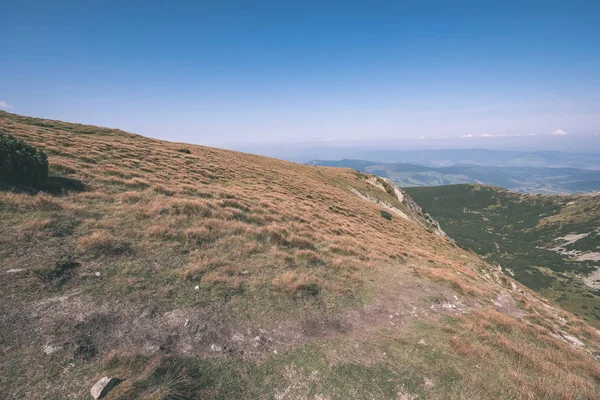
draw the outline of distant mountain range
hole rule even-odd
[[[461,164],[445,167],[437,167],[411,164],[407,163],[383,163],[361,160],[346,159],[338,161],[313,160],[307,164],[313,165],[352,168],[362,172],[372,173],[392,180],[404,187],[433,186],[472,183],[483,183],[502,187],[508,189],[530,193],[580,193],[600,191],[600,170],[561,167],[561,168],[517,166],[519,167]],[[578,158],[577,164],[590,164],[582,158]],[[566,153],[559,153],[558,158],[563,157]],[[496,157],[494,162],[499,162],[501,157]],[[492,151],[491,153],[505,153]],[[539,154],[545,154],[551,152],[544,152]],[[571,163],[576,163],[574,158]]]
[[[339,160],[343,159],[362,160],[367,160],[380,163],[404,163],[436,167],[445,167],[465,164],[502,167],[539,167],[593,169],[600,170],[600,153],[588,152],[589,153],[554,151],[515,151],[480,149],[457,149],[421,150],[376,149],[353,147],[313,147],[301,149],[288,148],[280,149],[275,147],[267,151],[253,151],[260,154],[292,161],[305,163],[314,160]]]

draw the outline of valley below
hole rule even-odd
[[[455,185],[427,188],[406,188],[408,193],[440,222],[443,229],[462,246],[480,255],[488,262],[501,268],[504,272],[556,302],[566,309],[582,316],[595,326],[600,326],[600,282],[599,278],[600,260],[600,193],[576,195],[534,195],[520,194],[495,187],[480,185]]]

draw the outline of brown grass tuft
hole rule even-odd
[[[189,216],[195,216],[210,217],[212,212],[212,205],[206,201],[196,200],[177,200],[172,203],[172,209],[175,214],[181,214]]]
[[[91,253],[97,255],[119,255],[130,251],[132,247],[130,243],[116,237],[107,230],[97,230],[88,235],[79,239],[78,244],[78,249],[84,253]]]
[[[277,288],[285,291],[289,293],[295,293],[300,292],[305,290],[309,290],[313,287],[320,287],[321,282],[313,276],[308,275],[304,273],[300,273],[289,271],[273,279],[273,285]]]

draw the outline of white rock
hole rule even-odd
[[[195,290],[199,290],[199,286],[195,286],[194,289]]]
[[[94,384],[91,390],[91,394],[94,399],[98,399],[102,398],[119,382],[119,378],[114,378],[104,377]]]
[[[96,273],[95,271],[95,276],[100,277],[101,276],[101,272],[97,271]]]
[[[215,344],[211,344],[210,349],[211,347],[211,350],[215,352],[219,352],[222,351],[222,347]]]
[[[236,333],[232,335],[232,341],[239,342],[245,341],[243,335],[239,334],[240,333]]]
[[[425,340],[426,339],[420,339],[418,342],[419,345],[425,345],[427,344]]]
[[[573,346],[577,348],[581,348],[585,346],[585,345],[582,341],[575,337],[566,333],[561,331],[560,333],[564,339],[565,339]]]
[[[60,348],[56,346],[49,344],[43,348],[43,352],[47,355],[49,355],[58,351]]]

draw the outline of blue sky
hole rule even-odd
[[[469,146],[469,140],[508,147],[525,137],[536,138],[541,148],[550,140],[593,142],[600,132],[600,1],[379,1],[345,2],[141,1],[3,1],[0,28],[0,107],[14,113],[115,127],[163,139],[230,147],[242,144],[328,142],[398,145],[410,142],[419,147]]]

